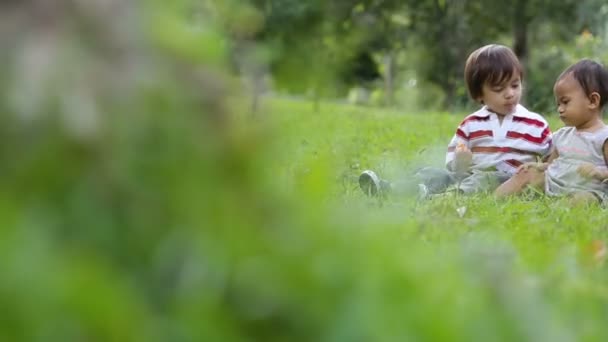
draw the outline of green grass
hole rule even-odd
[[[316,337],[343,340],[410,340],[577,340],[602,341],[608,337],[605,319],[608,312],[608,272],[602,260],[594,261],[592,244],[608,240],[608,213],[598,206],[571,207],[566,200],[550,198],[516,198],[497,200],[487,195],[442,197],[423,202],[409,196],[370,199],[360,193],[356,180],[360,171],[367,168],[375,169],[390,179],[422,165],[442,166],[446,144],[465,113],[412,113],[324,103],[316,113],[311,103],[274,99],[265,112],[273,126],[275,148],[266,162],[276,184],[299,208],[291,219],[301,221],[295,229],[303,238],[317,241],[299,255],[307,260],[296,262],[300,273],[317,272],[311,284],[301,283],[292,290],[312,302],[295,309],[304,314],[306,306],[316,302],[331,313],[320,318]],[[554,130],[561,126],[555,118],[548,118]],[[464,215],[458,215],[457,208],[466,208]]]
[[[464,113],[406,113],[322,102],[318,113],[308,101],[269,100],[254,120],[239,114],[238,104],[230,103],[231,112],[214,111],[202,116],[198,90],[189,95],[169,89],[143,96],[125,112],[105,117],[100,142],[76,140],[57,125],[33,125],[6,117],[3,189],[0,195],[0,302],[5,313],[0,323],[0,339],[10,341],[86,340],[123,341],[605,341],[608,336],[608,272],[602,260],[594,261],[592,246],[608,239],[607,211],[598,207],[571,208],[564,200],[516,198],[501,201],[482,195],[467,197],[447,196],[419,203],[412,195],[381,200],[365,197],[358,188],[357,177],[362,169],[373,168],[388,178],[397,178],[422,165],[442,166],[446,144]],[[179,82],[159,82],[164,86]]]

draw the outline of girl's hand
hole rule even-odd
[[[605,176],[606,176],[604,172],[603,172],[594,165],[590,163],[583,163],[577,168],[577,172],[582,176],[586,178],[591,179],[593,178],[603,180]]]

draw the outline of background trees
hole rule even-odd
[[[608,7],[600,1],[581,2],[572,0],[556,2],[543,0],[504,2],[485,0],[446,1],[442,0],[407,1],[342,1],[338,4],[319,1],[266,0],[250,2],[264,19],[253,40],[270,49],[270,58],[266,60],[276,88],[303,94],[307,91],[332,97],[343,97],[348,88],[358,86],[380,91],[384,104],[393,104],[397,92],[396,100],[409,97],[403,92],[416,92],[420,107],[459,108],[469,104],[462,81],[462,71],[465,58],[474,49],[483,44],[498,42],[511,46],[525,65],[527,76],[525,102],[539,110],[550,110],[552,106],[551,84],[560,70],[581,56],[578,38],[582,35],[597,38],[604,42],[606,31],[602,16]],[[601,54],[589,57],[602,58]]]

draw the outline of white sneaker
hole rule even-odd
[[[381,180],[374,171],[369,170],[365,170],[360,174],[359,179],[359,183],[360,187],[365,194],[369,196],[376,196],[382,193],[381,185]]]

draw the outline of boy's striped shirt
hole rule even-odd
[[[552,136],[547,122],[541,115],[528,111],[523,105],[518,105],[514,113],[504,116],[501,124],[497,114],[489,111],[486,106],[466,117],[458,127],[454,136],[448,146],[448,151],[446,157],[446,166],[452,171],[452,162],[454,158],[454,152],[458,144],[464,144],[473,154],[473,163],[472,169],[483,170],[495,169],[513,174],[521,164],[528,162],[534,162],[550,153],[552,142]]]

